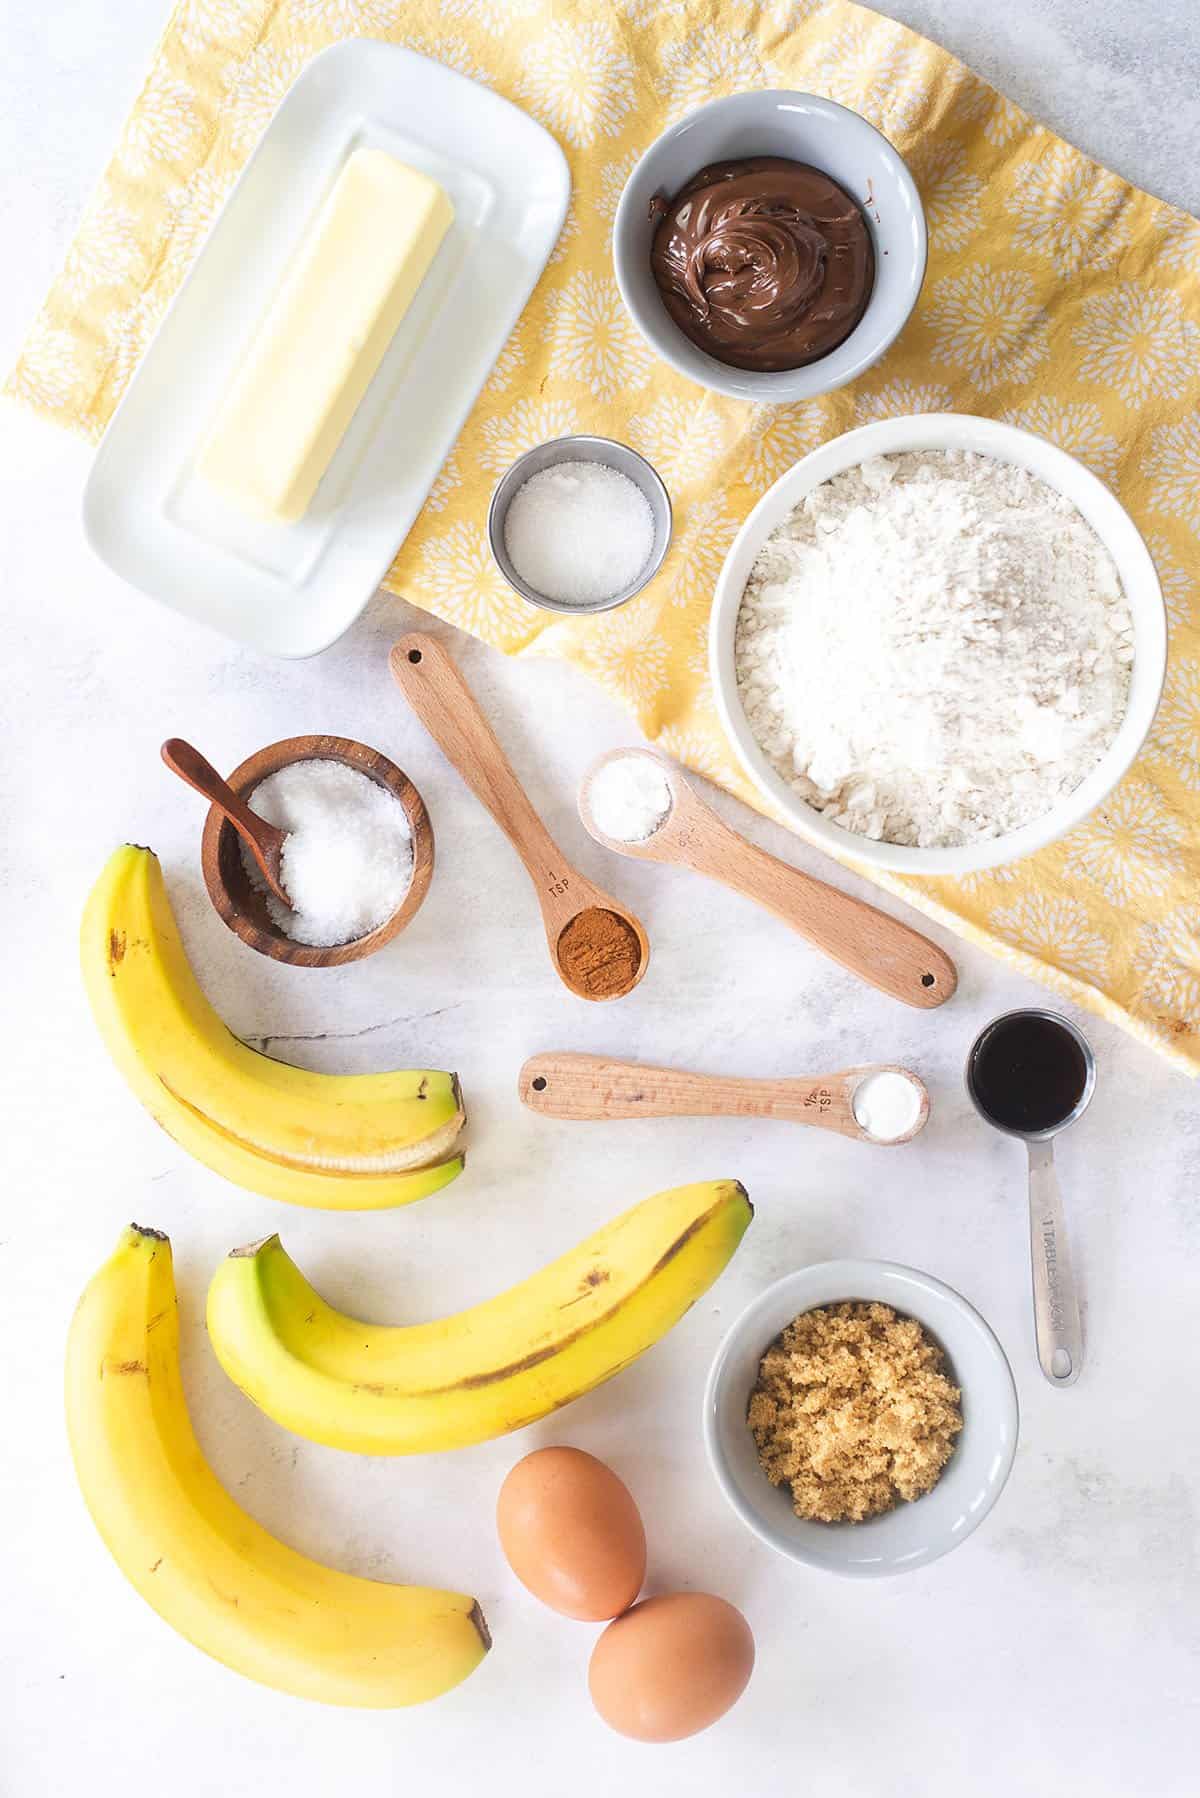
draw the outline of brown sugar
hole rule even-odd
[[[849,1301],[803,1313],[791,1322],[765,1352],[747,1413],[763,1471],[773,1485],[789,1485],[796,1514],[803,1519],[834,1523],[866,1520],[929,1492],[941,1476],[962,1426],[961,1393],[944,1374],[945,1354],[919,1323],[878,1302]]]
[[[580,912],[566,924],[558,938],[555,952],[566,982],[576,991],[597,999],[617,997],[629,990],[636,980],[642,962],[642,949],[637,933],[626,919],[606,908],[592,906]]]

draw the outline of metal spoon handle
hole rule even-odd
[[[1028,1143],[1031,1250],[1035,1330],[1038,1359],[1045,1377],[1056,1387],[1070,1386],[1077,1380],[1082,1367],[1083,1351],[1081,1324],[1061,1196],[1054,1164],[1051,1141]]]

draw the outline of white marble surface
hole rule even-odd
[[[649,923],[656,955],[645,985],[617,1011],[572,1002],[549,975],[529,893],[509,849],[390,690],[383,656],[406,611],[378,602],[347,640],[314,663],[275,666],[191,632],[125,589],[89,558],[79,532],[83,448],[8,412],[0,445],[4,635],[3,855],[5,1202],[0,1231],[0,1349],[7,1423],[0,1500],[6,1580],[0,1611],[0,1791],[10,1798],[159,1786],[182,1798],[394,1789],[462,1794],[827,1792],[848,1798],[1193,1793],[1200,1689],[1196,1293],[1200,1127],[1196,1088],[1109,1027],[1085,1021],[1101,1063],[1098,1099],[1060,1157],[1087,1302],[1088,1368],[1074,1392],[1051,1393],[1032,1361],[1020,1152],[976,1123],[959,1089],[962,1054],[982,1020],[1040,991],[961,945],[962,991],[945,1013],[920,1018],[873,996],[731,896],[662,870],[607,861],[574,824],[571,789],[592,754],[632,736],[620,713],[569,670],[456,645],[536,801],[587,870],[616,887]],[[245,1684],[173,1636],[132,1593],[102,1550],[74,1486],[61,1428],[61,1343],[77,1292],[130,1216],[171,1230],[181,1275],[187,1385],[200,1435],[221,1473],[256,1517],[303,1548],[365,1573],[451,1582],[479,1594],[497,1637],[494,1654],[458,1693],[407,1715],[325,1712]],[[805,1575],[769,1558],[722,1507],[703,1464],[696,1413],[705,1369],[722,1327],[765,1282],[802,1261],[843,1252],[901,1258],[945,1277],[977,1302],[1010,1352],[1020,1391],[1023,1435],[1011,1483],[991,1521],[957,1553],[921,1574],[863,1588]],[[732,1172],[747,1182],[759,1211],[729,1273],[662,1346],[617,1381],[526,1436],[432,1460],[371,1463],[299,1443],[250,1409],[215,1366],[200,1321],[206,1276],[226,1248],[275,1228],[331,1297],[370,1316],[415,1319],[467,1303],[528,1272],[627,1203],[668,1183]],[[473,1108],[471,1169],[444,1195],[392,1216],[320,1217],[244,1196],[193,1165],[141,1114],[100,1052],[76,978],[74,936],[82,895],[112,845],[128,836],[158,847],[206,986],[235,1029],[313,1066],[366,1068],[420,1061],[460,1068]],[[275,737],[315,728],[359,735],[396,756],[426,793],[438,828],[439,871],[420,921],[385,955],[336,975],[281,971],[243,951],[210,912],[197,884],[198,806],[158,766],[159,739],[180,731],[226,762]],[[742,1706],[714,1734],[669,1750],[642,1750],[606,1733],[589,1712],[583,1678],[593,1631],[542,1613],[505,1571],[490,1524],[496,1485],[520,1451],[544,1440],[572,1440],[612,1459],[637,1494],[649,1525],[653,1588],[706,1584],[744,1606],[759,1639],[760,1666]],[[895,9],[938,35],[1103,160],[1177,201],[1200,205],[1196,25],[1193,2],[914,0]],[[0,91],[5,279],[0,285],[0,355],[8,362],[140,77],[164,0],[7,0]],[[567,1125],[537,1121],[515,1104],[516,1067],[530,1050],[570,1046],[769,1073],[883,1057],[911,1060],[931,1082],[935,1117],[924,1139],[891,1157],[778,1125]],[[740,817],[758,840],[815,866],[784,834]]]

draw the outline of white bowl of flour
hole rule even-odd
[[[796,829],[839,855],[897,873],[960,876],[1028,855],[1077,825],[1124,776],[1145,739],[1161,693],[1166,657],[1166,619],[1155,566],[1132,520],[1108,488],[1070,455],[1031,433],[981,417],[931,414],[872,423],[825,444],[794,466],[760,500],[733,541],[717,585],[709,635],[713,685],[721,720],[749,776]]]

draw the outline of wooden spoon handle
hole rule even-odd
[[[272,892],[290,910],[293,906],[280,878],[280,857],[287,833],[254,813],[196,748],[183,739],[170,738],[161,745],[161,757],[168,768],[219,808],[250,850]]]
[[[455,663],[438,641],[422,633],[409,633],[394,645],[389,657],[392,674],[415,713],[466,783],[512,842],[541,896],[551,875],[567,865],[526,794],[492,730]]]
[[[161,757],[168,768],[212,803],[217,804],[238,831],[246,837],[257,837],[260,832],[268,836],[277,828],[257,817],[204,756],[192,745],[183,739],[170,738],[161,745]]]
[[[920,1009],[933,1009],[948,1001],[957,987],[957,971],[951,958],[926,936],[887,913],[773,857],[723,825],[712,814],[720,829],[697,836],[689,845],[689,865],[753,899],[859,978],[894,998]]]
[[[272,856],[277,860],[287,833],[254,812],[195,747],[182,739],[170,738],[161,745],[161,755],[166,766],[180,778],[221,810],[255,855],[272,886],[289,905],[278,884],[277,874],[266,863],[264,856]]]
[[[589,1055],[565,1052],[537,1055],[526,1062],[519,1076],[519,1095],[526,1106],[546,1116],[574,1120],[599,1120],[656,1117],[738,1116],[781,1119],[832,1131],[863,1141],[873,1141],[853,1117],[853,1092],[864,1070],[782,1080],[712,1076]]]

